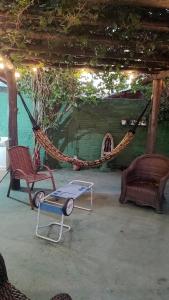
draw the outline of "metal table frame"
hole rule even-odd
[[[36,236],[43,239],[51,242],[58,243],[61,239],[63,234],[71,230],[71,226],[68,225],[64,223],[64,221],[63,204],[60,203],[56,200],[55,202],[50,200],[50,196],[51,197],[66,199],[70,198],[74,200],[74,201],[78,198],[83,194],[87,192],[90,192],[90,207],[74,205],[75,208],[81,209],[87,211],[92,211],[93,207],[93,187],[94,183],[78,180],[73,180],[66,185],[49,194],[42,198],[40,202],[38,207],[37,222],[35,232]],[[60,217],[60,221],[56,222],[51,222],[47,224],[43,225],[40,225],[40,218],[41,212],[42,210],[46,212],[48,212],[59,215]],[[46,227],[50,228],[53,226],[57,226],[59,229],[58,235],[56,239],[44,235],[40,232],[42,228]],[[73,195],[72,189],[74,189],[74,193]],[[79,191],[78,189],[79,186]]]
[[[74,205],[74,208],[76,208],[88,211],[92,211],[93,209],[93,188],[94,184],[93,182],[89,182],[80,180],[74,180],[68,183],[71,184],[81,184],[87,187],[87,189],[76,198],[75,197],[75,201],[78,197],[87,192],[90,192],[90,206],[89,208],[85,206],[82,206]]]
[[[64,214],[62,213],[58,213],[56,214],[60,214],[60,221],[56,222],[51,222],[47,224],[43,225],[40,225],[40,214],[42,205],[40,204],[38,209],[37,222],[35,233],[37,237],[38,237],[51,242],[57,243],[61,240],[62,236],[62,234],[66,232],[71,230],[71,226],[64,224]],[[59,229],[58,235],[56,239],[48,237],[43,234],[39,232],[41,231],[40,229],[47,227],[47,228],[51,228],[53,226],[57,226]],[[51,204],[48,202],[44,203],[49,207],[51,208],[52,204]],[[56,207],[56,205],[54,205],[52,206]]]

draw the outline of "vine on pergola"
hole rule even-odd
[[[1,52],[11,58],[15,65],[22,64],[37,63],[41,62],[49,66],[56,66],[63,65],[74,67],[82,65],[83,67],[90,66],[101,68],[108,67],[115,68],[118,66],[123,69],[132,68],[140,68],[149,72],[167,68],[167,49],[168,33],[166,24],[169,16],[169,11],[164,9],[157,9],[123,6],[123,8],[114,3],[109,5],[109,2],[101,4],[96,1],[91,5],[90,1],[82,0],[62,0],[58,1],[50,0],[17,0],[13,1],[3,0],[0,3],[0,21],[2,30],[1,35]],[[160,25],[162,19],[164,24]],[[152,22],[157,19],[156,23]]]
[[[127,69],[131,65],[135,68],[139,68],[139,64],[144,69],[151,72],[151,69],[159,70],[162,68],[167,68],[166,56],[168,36],[167,35],[167,28],[162,28],[158,31],[158,23],[160,20],[167,22],[169,14],[169,10],[165,9],[151,9],[123,6],[123,9],[116,4],[112,5],[105,4],[101,5],[95,1],[95,5],[90,5],[90,1],[82,0],[61,0],[57,1],[51,0],[17,0],[13,1],[5,0],[1,0],[0,5],[2,21],[5,20],[5,35],[1,36],[1,49],[2,53],[10,57],[17,67],[23,63],[43,63],[44,67],[49,66],[49,68],[38,68],[38,72],[32,73],[28,71],[26,72],[22,69],[22,74],[20,82],[20,86],[33,100],[38,111],[39,120],[45,128],[56,125],[55,116],[61,104],[73,105],[77,104],[77,100],[83,102],[94,102],[99,97],[103,97],[105,88],[109,94],[114,88],[117,91],[126,87],[126,77],[118,72],[111,73],[112,68]],[[70,67],[84,66],[103,68],[101,72],[94,76],[100,78],[104,84],[96,87],[89,81],[83,84],[79,80],[80,72]],[[148,28],[157,17],[158,21],[154,26],[153,30]],[[50,68],[50,66],[61,66],[66,65],[67,69],[58,68],[56,69]],[[144,88],[137,82],[135,87],[141,90]],[[119,81],[119,85],[113,83]]]

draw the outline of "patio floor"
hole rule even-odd
[[[47,300],[55,294],[61,292],[68,292],[74,300],[152,300],[168,300],[169,296],[169,214],[167,208],[165,214],[159,216],[152,208],[142,208],[131,204],[123,205],[119,204],[118,199],[120,192],[121,172],[111,172],[107,173],[94,170],[86,170],[77,172],[63,169],[54,172],[58,187],[74,179],[80,179],[94,182],[94,211],[90,213],[78,210],[74,210],[72,215],[64,220],[72,226],[72,231],[66,234],[63,242],[57,245],[52,244],[43,240],[36,238],[34,234],[36,221],[37,211],[32,211],[29,207],[6,196],[9,179],[8,174],[0,185],[1,196],[0,203],[0,251],[3,255],[7,265],[8,275],[11,282],[33,300]],[[12,192],[11,196],[24,201],[28,203],[27,192]],[[169,202],[169,187],[166,188],[166,196]],[[44,187],[44,183],[40,182],[38,186]],[[44,220],[50,216],[43,215]],[[46,183],[46,188],[50,186]]]

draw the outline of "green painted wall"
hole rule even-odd
[[[87,104],[82,106],[81,108],[74,109],[74,111],[65,118],[64,122],[60,124],[58,130],[51,133],[54,143],[59,149],[70,156],[77,155],[80,159],[89,160],[93,160],[99,158],[101,153],[101,147],[103,138],[106,132],[110,132],[114,139],[115,146],[119,143],[129,128],[121,125],[120,120],[123,119],[136,119],[145,106],[147,101],[141,100],[114,99],[112,100],[102,100],[96,105],[91,105]],[[147,134],[147,127],[139,127],[137,130],[136,135],[133,141],[123,152],[110,162],[108,164],[109,169],[119,168],[126,168],[134,158],[144,153],[145,149]],[[158,133],[157,152],[167,155],[169,155],[169,145],[168,134],[169,124],[165,123],[159,125]],[[59,163],[48,157],[48,163],[52,166],[59,167],[67,167],[71,168],[71,165],[64,163]]]
[[[156,151],[163,154],[167,156],[169,156],[169,121],[164,121],[166,122],[163,122],[159,124],[158,123],[157,138],[156,147]]]
[[[114,139],[115,146],[119,143],[129,128],[121,125],[121,119],[136,119],[145,106],[146,101],[142,100],[114,99],[110,100],[102,100],[96,105],[85,104],[80,107],[70,110],[60,118],[58,129],[48,133],[50,138],[51,137],[55,145],[66,154],[72,156],[77,155],[80,159],[89,160],[100,158],[102,141],[104,136],[107,132],[111,133]],[[124,168],[129,165],[132,160],[139,155],[143,154],[145,149],[147,134],[147,127],[139,127],[132,143],[119,155],[117,157],[107,164],[110,169],[119,168]],[[18,101],[18,128],[19,144],[27,146],[32,150],[33,148],[33,133],[31,123],[19,98]],[[8,136],[8,94],[6,89],[1,88],[0,93],[0,136]],[[169,141],[168,137],[169,127],[169,122],[163,122],[158,125],[157,140],[156,152],[169,156]],[[61,163],[46,156],[47,162],[52,167],[65,167],[72,168],[71,164]],[[31,100],[25,99],[30,110],[32,105]],[[41,155],[43,156],[43,151]]]
[[[7,103],[8,105],[8,96],[7,92],[5,88],[1,88],[0,97],[0,136],[8,136],[8,121],[9,109]]]
[[[33,135],[32,128],[31,124],[19,97],[18,97],[17,101],[18,113],[18,141],[20,145],[28,146],[31,151],[33,148]],[[0,88],[0,136],[8,136],[8,116],[9,112],[8,99],[8,92],[7,88]],[[25,100],[30,110],[31,110],[32,104],[30,100],[26,98],[25,99]]]

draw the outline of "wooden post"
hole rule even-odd
[[[9,148],[18,144],[17,122],[17,92],[15,76],[14,69],[6,69],[5,72],[8,87],[8,91],[9,109],[8,126],[9,144]],[[18,190],[20,187],[20,180],[14,180],[12,186],[13,189]]]
[[[147,144],[146,153],[148,153],[150,154],[155,152],[155,147],[157,131],[158,117],[159,110],[160,106],[160,98],[162,90],[163,82],[161,79],[157,79],[153,80],[152,101],[152,110],[151,115],[149,120],[149,124],[147,140]]]

